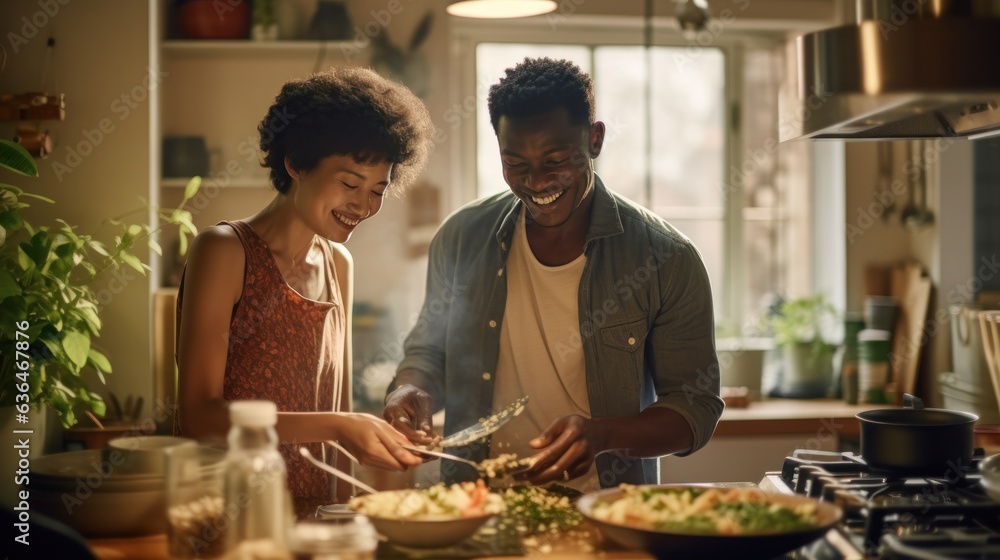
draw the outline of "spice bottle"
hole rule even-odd
[[[859,363],[858,378],[859,384],[859,402],[866,403],[886,403],[885,390],[886,386],[889,381],[889,358],[891,333],[887,331],[871,329],[866,329],[858,332],[859,350]]]
[[[268,401],[233,401],[229,407],[231,426],[228,437],[225,484],[225,499],[227,511],[233,513],[229,534],[231,551],[246,551],[256,558],[288,558],[286,536],[293,519],[288,496],[286,466],[277,448],[278,438],[274,427],[277,420],[276,404]]]

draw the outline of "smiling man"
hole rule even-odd
[[[431,413],[446,408],[445,434],[454,433],[525,394],[531,397],[523,413],[485,441],[454,451],[475,460],[504,453],[535,456],[535,467],[524,476],[537,485],[555,480],[585,491],[625,483],[657,483],[657,456],[690,454],[708,443],[721,413],[711,288],[701,257],[691,241],[659,217],[609,190],[594,172],[594,160],[601,152],[606,126],[595,118],[592,80],[570,61],[526,58],[489,90],[489,111],[509,192],[472,203],[452,214],[431,244],[426,299],[418,322],[407,338],[403,359],[386,400],[384,418],[417,443],[429,440]],[[448,463],[441,466],[446,479],[471,478],[475,474]]]

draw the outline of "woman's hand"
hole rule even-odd
[[[433,442],[434,436],[432,425],[433,400],[430,394],[413,385],[406,384],[399,387],[388,396],[383,412],[383,418],[412,442],[418,445],[427,445]]]
[[[388,470],[402,471],[412,466],[418,466],[424,462],[422,458],[399,446],[411,444],[409,440],[386,422],[370,414],[358,413],[337,414],[337,422],[334,427],[335,439],[357,458],[363,466]]]

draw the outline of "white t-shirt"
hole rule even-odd
[[[525,216],[523,208],[513,236],[505,270],[508,285],[506,305],[500,333],[500,347],[494,388],[493,409],[498,410],[524,395],[531,396],[523,413],[492,435],[491,456],[514,452],[520,457],[532,456],[539,451],[529,447],[528,442],[542,433],[556,419],[573,414],[591,418],[579,324],[578,292],[586,257],[582,255],[568,264],[553,267],[542,265],[531,251],[526,235]],[[557,481],[561,484],[585,491],[600,489],[596,466],[592,464],[586,476],[570,481]]]

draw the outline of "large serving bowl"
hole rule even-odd
[[[349,503],[355,510],[368,517],[377,532],[384,536],[393,544],[413,548],[440,548],[454,545],[473,535],[478,529],[496,514],[491,513],[469,516],[460,516],[456,514],[425,514],[407,504],[408,500],[418,491],[414,490],[382,491],[372,495],[355,498]]]
[[[741,535],[720,535],[659,531],[603,521],[593,516],[594,505],[603,502],[613,502],[625,494],[619,487],[586,494],[577,501],[577,508],[588,521],[600,529],[604,536],[626,548],[644,550],[660,558],[738,558],[742,559],[772,558],[803,546],[819,538],[841,519],[842,511],[837,506],[804,497],[773,494],[767,494],[769,502],[793,508],[805,504],[816,505],[817,524],[813,527],[795,531]],[[707,489],[709,485],[649,485],[638,488],[688,488]]]
[[[409,520],[373,517],[369,516],[369,520],[378,532],[394,544],[414,548],[440,548],[454,545],[471,536],[494,515],[490,514],[481,516],[434,520]]]
[[[84,450],[48,455],[32,460],[29,491],[32,509],[68,525],[86,537],[97,538],[128,537],[162,533],[166,530],[164,477],[162,472],[145,472],[125,467],[126,462],[112,461],[100,450]]]

